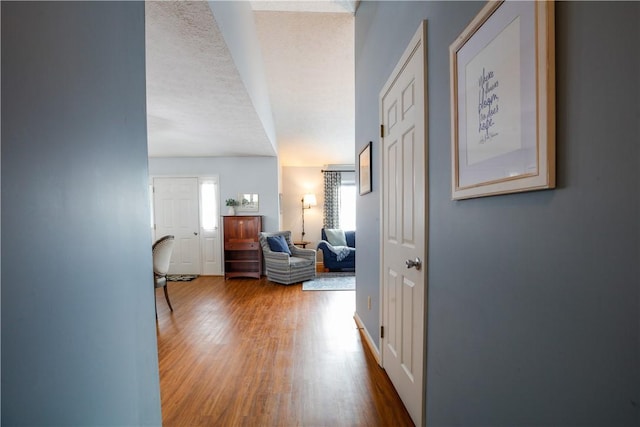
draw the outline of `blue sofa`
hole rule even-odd
[[[356,246],[355,231],[345,231],[345,237],[349,253],[345,258],[338,262],[338,255],[336,252],[337,249],[328,242],[324,227],[321,231],[322,239],[317,245],[317,249],[322,250],[324,268],[330,271],[355,271],[355,248]]]

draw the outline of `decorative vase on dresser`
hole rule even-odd
[[[225,279],[236,277],[245,277],[260,278],[262,273],[262,254],[260,245],[258,235],[262,230],[262,216],[228,216],[223,216],[224,236],[224,269]]]

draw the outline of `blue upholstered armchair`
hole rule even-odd
[[[346,231],[323,228],[321,231],[322,239],[317,245],[317,249],[322,250],[324,268],[330,271],[355,271],[355,248],[356,244],[355,237],[355,231]],[[342,239],[344,234],[344,241]]]
[[[315,250],[298,248],[291,242],[291,231],[283,231],[274,233],[260,232],[259,238],[265,262],[265,266],[268,280],[282,284],[288,285],[314,279],[316,275],[315,267],[316,254]]]

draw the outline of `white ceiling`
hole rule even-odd
[[[148,143],[150,157],[271,156],[279,155],[282,166],[313,166],[354,163],[354,11],[357,4],[350,1],[326,1],[292,2],[262,1],[252,2],[255,28],[262,54],[265,78],[275,129],[275,142],[264,126],[264,117],[257,113],[251,97],[207,2],[162,1],[146,2]]]

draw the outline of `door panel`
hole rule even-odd
[[[219,248],[220,243],[218,237],[203,237],[202,242],[202,253],[203,265],[207,267],[203,272],[204,275],[221,275],[222,273],[220,260],[221,256]]]
[[[169,274],[200,274],[199,222],[198,199],[198,178],[154,178],[155,229],[157,238],[169,234],[175,236],[175,243],[169,270]]]
[[[426,277],[427,209],[426,156],[427,152],[426,135],[426,81],[425,58],[426,23],[422,23],[380,95],[380,115],[383,127],[382,146],[382,270],[381,274],[382,282],[382,323],[385,333],[381,340],[382,363],[416,425],[422,425],[424,418],[424,378],[426,350]],[[408,268],[406,262],[419,259],[423,262],[420,268]]]

